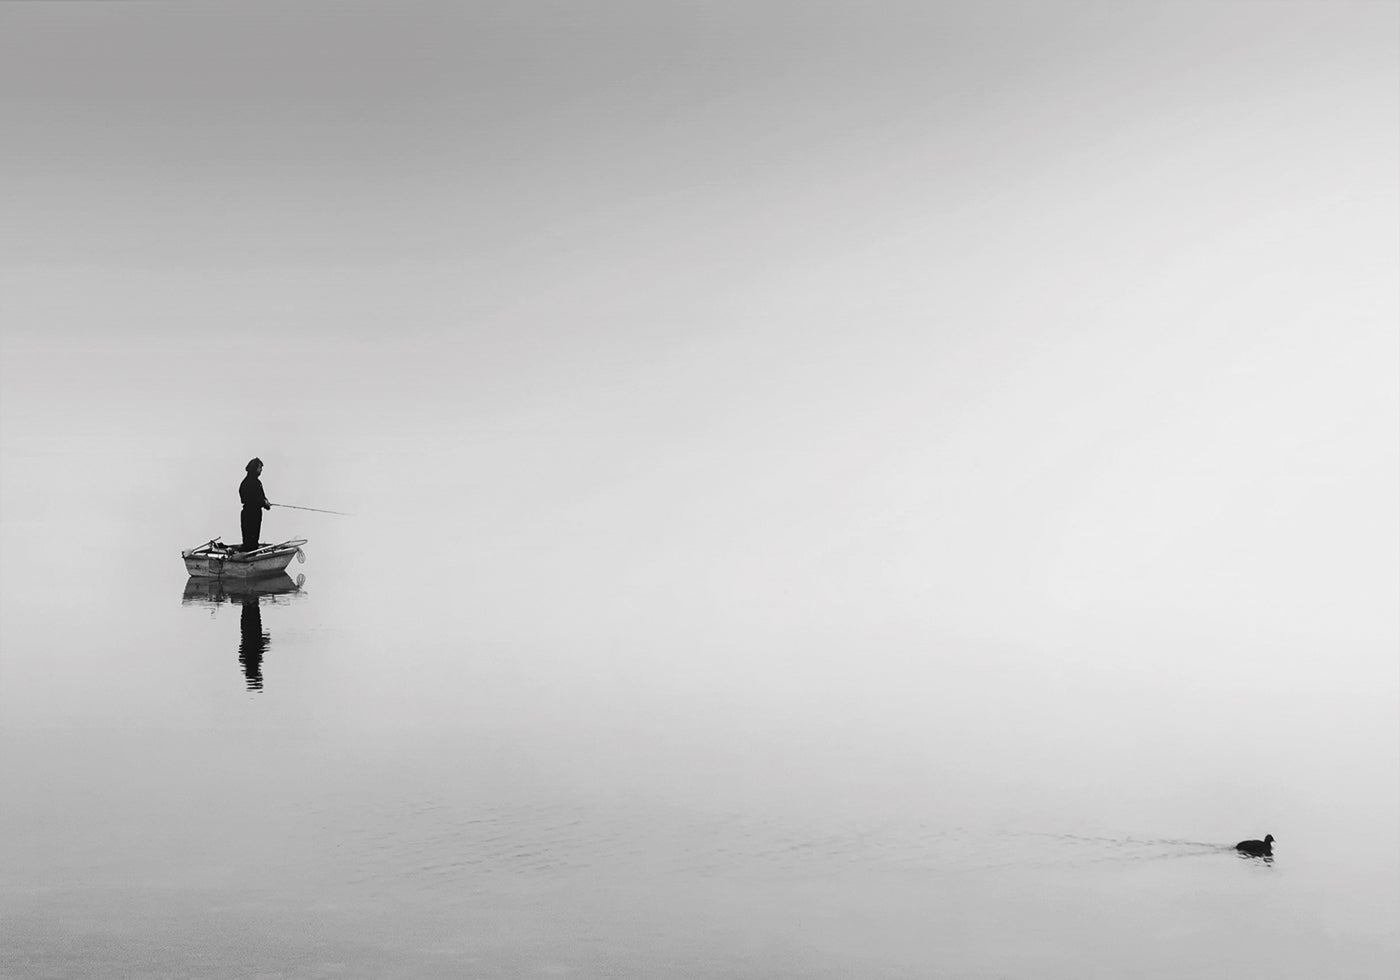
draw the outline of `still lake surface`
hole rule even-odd
[[[1391,977],[1400,957],[1396,685],[1388,634],[1338,621],[1336,642],[1303,630],[1244,630],[1233,620],[1101,626],[1047,615],[1009,564],[1001,628],[984,628],[985,569],[891,599],[863,554],[790,555],[806,525],[768,498],[760,520],[685,496],[686,468],[590,495],[568,437],[536,454],[502,455],[521,426],[460,441],[448,425],[376,430],[370,413],[337,429],[309,403],[255,432],[226,412],[208,423],[154,394],[148,410],[57,416],[58,395],[24,388],[15,374],[5,446],[0,621],[0,975],[7,977],[676,977],[1243,978]],[[263,539],[310,539],[277,594],[232,595],[187,581],[178,551],[237,529],[236,485],[255,451],[272,500],[351,511],[353,518],[271,510]],[[1271,832],[1278,839],[1273,863],[1236,856],[1231,844]],[[1326,618],[1278,595],[1269,616]],[[742,469],[734,465],[702,487],[709,498]],[[630,507],[662,490],[664,507]]]
[[[300,590],[249,598],[187,584],[177,550],[199,542],[186,528],[156,523],[153,548],[112,555],[97,535],[116,509],[60,522],[65,497],[22,500],[7,498],[4,607],[0,974],[10,977],[144,976],[1387,977],[1397,959],[1396,821],[1385,738],[1393,722],[1388,693],[1343,685],[1294,694],[1221,676],[1143,678],[1128,647],[1077,660],[1069,674],[1054,652],[885,634],[805,636],[636,618],[576,630],[545,593],[529,618],[501,614],[451,577],[460,556],[427,547],[429,524],[369,570],[357,556],[373,519],[270,515],[264,527],[310,537]],[[1228,845],[1270,831],[1279,839],[1274,863],[1236,857]],[[56,463],[34,457],[28,473],[55,476]]]

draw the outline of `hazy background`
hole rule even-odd
[[[847,814],[844,833],[885,821],[1227,843],[1273,831],[1311,869],[1265,929],[1293,929],[1261,969],[1384,975],[1395,964],[1400,763],[1400,8],[1395,3],[196,5],[0,4],[0,724],[11,774],[9,907],[29,909],[52,858],[101,833],[81,821],[49,848],[24,843],[72,802],[26,777],[63,770],[79,786],[144,731],[179,735],[152,772],[176,775],[249,739],[310,739],[277,764],[285,788],[322,769],[341,736],[375,745],[383,770],[328,769],[351,799],[416,798],[387,774],[481,744],[640,817],[642,786],[680,813]],[[234,612],[177,606],[179,548],[237,533],[235,486],[255,454],[273,501],[354,512],[350,519],[271,511],[263,540],[308,536],[308,595],[263,611],[273,642],[262,696],[238,684]],[[1175,897],[1123,926],[1149,938],[1141,963],[1074,946],[1063,973],[1167,962]],[[919,947],[857,972],[923,976],[943,963],[990,970],[993,932],[952,954]],[[803,960],[752,961],[723,929],[712,943],[769,976],[814,968]],[[826,931],[834,949],[906,950],[899,940]],[[996,976],[1055,974],[1032,946]],[[71,946],[71,935],[38,915],[32,949]],[[1021,886],[982,882],[988,909]],[[1342,945],[1305,944],[1305,922]],[[1252,907],[1222,885],[1220,908]]]

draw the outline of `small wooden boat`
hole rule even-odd
[[[307,543],[306,539],[297,539],[275,544],[260,544],[257,549],[246,551],[223,543],[217,538],[202,545],[181,552],[190,577],[250,579],[283,573],[294,557],[303,563],[306,557],[300,546]]]

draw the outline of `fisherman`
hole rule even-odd
[[[248,462],[245,468],[247,475],[240,484],[239,493],[242,504],[241,519],[242,551],[256,550],[259,546],[262,511],[272,506],[267,499],[260,478],[263,468],[263,462],[255,457]]]

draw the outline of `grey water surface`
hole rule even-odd
[[[608,602],[616,558],[598,554],[596,575],[548,568],[548,553],[509,560],[448,532],[432,513],[369,511],[366,485],[396,495],[373,471],[352,492],[326,482],[310,500],[360,507],[353,519],[271,511],[265,537],[306,536],[308,560],[258,593],[185,579],[178,550],[236,526],[237,463],[223,468],[222,513],[204,525],[163,515],[158,479],[130,466],[138,494],[92,494],[81,474],[128,470],[127,451],[6,457],[0,839],[0,973],[6,976],[1153,977],[1383,977],[1397,961],[1394,706],[1390,691],[1356,685],[1334,672],[1338,655],[1306,651],[1283,678],[1268,666],[1277,653],[1148,634],[1049,644],[989,640],[906,622],[865,623],[854,606],[808,630],[760,615],[727,617],[714,598]],[[1236,856],[1233,841],[1270,832],[1279,838],[1272,863]],[[277,457],[264,478],[275,498],[298,463]],[[139,522],[138,548],[109,530]],[[585,617],[580,595],[607,611]]]

